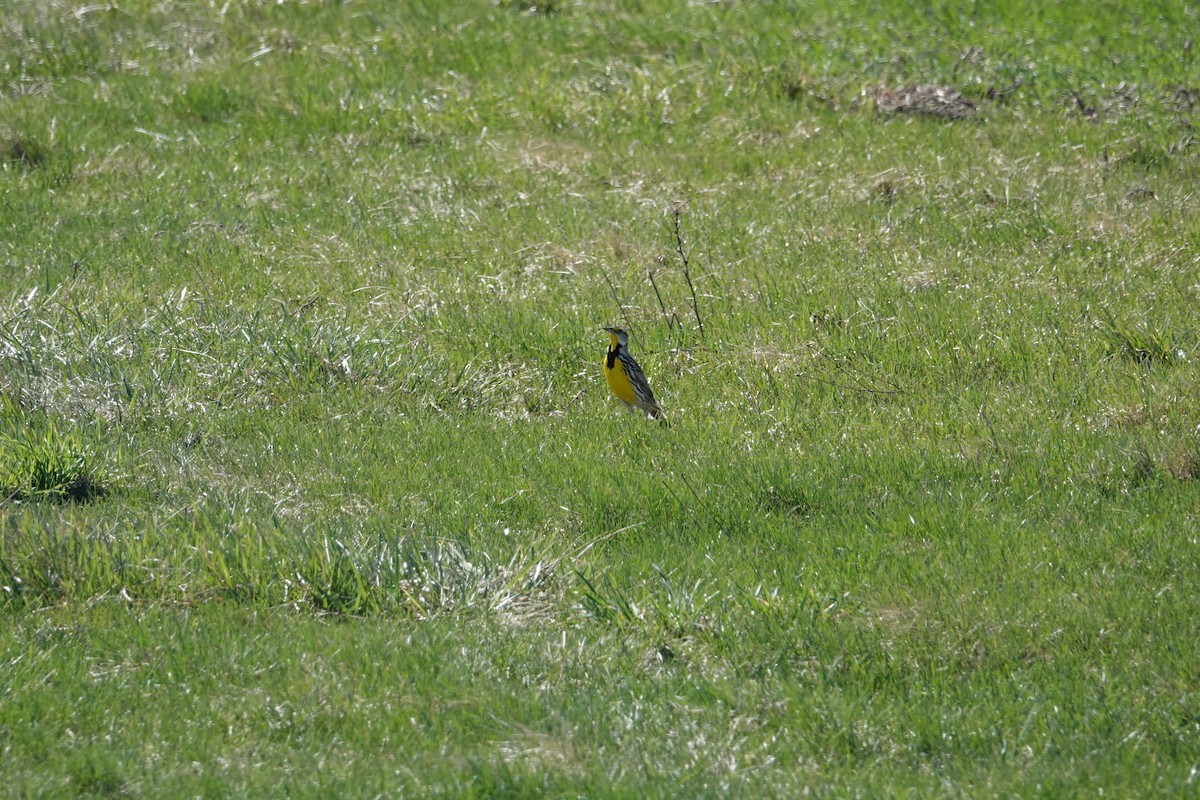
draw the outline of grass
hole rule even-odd
[[[65,424],[58,424],[43,415],[26,413],[8,397],[4,397],[3,421],[8,429],[0,432],[0,495],[6,503],[50,501],[66,502],[85,501],[104,492],[102,480],[92,462],[92,453],[77,431],[61,432]]]
[[[568,2],[133,3],[118,7],[20,1],[0,14],[0,574],[0,796],[799,796],[1185,796],[1195,791],[1200,711],[1196,682],[1200,444],[1198,163],[1193,5],[947,4]],[[622,411],[598,376],[604,324],[624,324],[670,424],[652,425]]]

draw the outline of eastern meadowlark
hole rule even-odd
[[[615,396],[623,402],[630,410],[639,409],[651,418],[659,418],[662,412],[654,397],[643,371],[628,350],[628,333],[621,328],[605,327],[611,339],[602,367],[609,386]]]

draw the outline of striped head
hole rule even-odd
[[[611,339],[610,350],[624,349],[628,351],[628,333],[624,330],[620,328],[610,327],[605,327],[604,330],[610,333]]]

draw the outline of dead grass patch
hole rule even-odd
[[[1172,95],[1172,102],[1182,110],[1191,112],[1200,107],[1200,87],[1179,86]]]
[[[916,271],[908,274],[901,277],[900,281],[904,288],[911,293],[930,290],[936,288],[942,283],[942,279],[932,270],[926,269]]]
[[[750,355],[754,362],[765,370],[774,374],[791,373],[810,362],[817,356],[817,352],[809,345],[801,345],[800,349],[784,350],[772,344],[754,346],[750,351]]]
[[[872,627],[894,631],[907,629],[916,623],[922,616],[921,609],[914,607],[890,606],[871,609],[867,614],[867,620]]]
[[[497,745],[497,750],[503,760],[508,764],[521,763],[538,767],[560,769],[577,765],[579,758],[573,744],[570,740],[548,734],[522,729],[518,736]]]
[[[75,173],[77,177],[83,178],[103,176],[116,176],[128,178],[140,178],[146,169],[147,161],[143,155],[136,153],[125,144],[119,144],[103,155],[93,158],[89,158],[77,167]]]
[[[575,250],[553,242],[540,242],[521,248],[518,252],[522,272],[527,279],[544,274],[551,274],[575,276],[580,273],[580,268],[589,263],[590,259],[586,252]]]
[[[516,153],[516,162],[519,167],[537,173],[549,173],[561,176],[569,176],[578,174],[582,168],[586,167],[591,158],[591,153],[585,147],[575,144],[550,140],[539,142],[520,149]]]
[[[951,87],[927,84],[921,84],[892,89],[882,88],[874,91],[871,96],[879,110],[888,114],[910,114],[949,119],[965,119],[974,115],[977,110],[976,104],[966,98],[959,92]]]
[[[1150,417],[1146,408],[1140,405],[1130,405],[1128,406],[1109,406],[1102,410],[1096,419],[1099,426],[1105,429],[1114,428],[1124,430],[1130,430],[1138,428],[1144,425],[1149,421]]]
[[[625,265],[635,265],[648,268],[661,265],[665,259],[661,254],[658,246],[639,241],[632,241],[621,235],[620,231],[614,227],[597,238],[595,242],[596,248],[599,252],[608,254],[615,262]]]
[[[1140,100],[1139,90],[1135,85],[1122,81],[1115,86],[1097,91],[1091,91],[1084,89],[1071,89],[1065,94],[1064,103],[1089,119],[1094,119],[1102,115],[1114,112],[1126,112],[1138,104]]]
[[[1193,448],[1177,450],[1168,456],[1166,466],[1168,472],[1174,479],[1181,481],[1200,480],[1200,452]]]
[[[449,372],[442,387],[434,387],[428,399],[432,407],[441,411],[456,409],[464,412],[489,411],[502,419],[510,421],[525,420],[553,410],[553,377],[539,366],[527,362],[500,360],[499,364],[491,359],[474,359],[458,370]]]

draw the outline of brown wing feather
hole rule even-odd
[[[656,418],[661,414],[661,410],[642,370],[634,358],[626,352],[622,350],[619,355],[627,376],[639,401],[639,406],[651,416]]]

